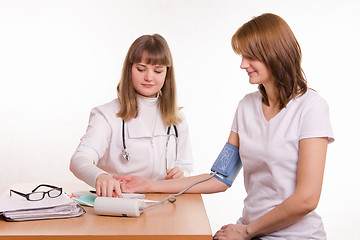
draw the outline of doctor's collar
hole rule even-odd
[[[138,104],[144,104],[149,106],[154,105],[156,105],[158,102],[160,94],[158,92],[156,96],[157,97],[146,97],[139,94],[136,94],[137,100],[138,100]]]

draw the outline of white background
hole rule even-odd
[[[301,0],[297,1],[279,0],[275,1],[177,0],[81,1],[0,0],[0,172],[0,193],[19,182],[44,182],[56,184],[79,182],[68,169],[70,158],[86,129],[91,108],[116,98],[116,86],[119,80],[123,61],[130,44],[140,35],[158,33],[166,37],[173,54],[180,104],[184,109],[190,127],[196,173],[207,173],[227,139],[237,104],[245,94],[256,90],[256,86],[251,86],[245,73],[239,69],[241,58],[233,53],[230,43],[231,36],[241,25],[255,16],[268,12],[277,14],[284,18],[293,30],[302,48],[303,54],[303,67],[310,87],[315,89],[329,102],[332,123],[336,141],[329,146],[322,196],[317,211],[323,218],[329,239],[357,238],[358,234],[360,213],[358,136],[359,132],[359,43],[359,5],[356,0],[328,1]],[[223,224],[234,223],[241,214],[244,192],[242,175],[239,175],[233,187],[224,193],[203,196],[213,232],[219,229]]]

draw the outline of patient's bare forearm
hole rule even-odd
[[[151,192],[155,192],[170,193],[179,192],[181,191],[191,184],[195,182],[209,177],[209,174],[203,174],[184,178],[165,180],[153,182]],[[213,177],[212,178],[204,182],[197,184],[186,191],[186,193],[211,193],[222,192],[228,189],[228,186],[220,181]]]

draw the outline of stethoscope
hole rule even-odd
[[[168,127],[167,132],[167,138],[165,152],[165,165],[167,169],[167,163],[168,163],[167,159],[167,155],[168,145],[170,139],[170,135],[171,127],[175,128],[174,129],[175,135],[175,159],[177,159],[178,145],[177,141],[178,137],[178,133],[177,129],[175,125],[172,125]],[[122,155],[124,158],[125,159],[129,161],[130,159],[130,155],[127,151],[125,139],[125,122],[126,121],[122,120],[122,134],[123,146]]]

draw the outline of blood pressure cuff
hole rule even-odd
[[[216,160],[211,169],[212,172],[216,172],[215,176],[213,176],[230,187],[238,174],[242,166],[242,163],[239,154],[239,149],[227,142],[219,155]]]

